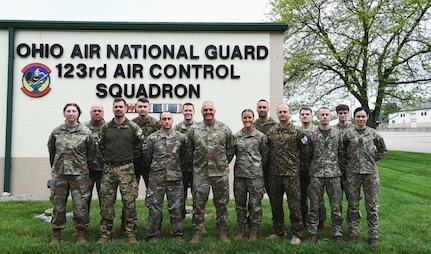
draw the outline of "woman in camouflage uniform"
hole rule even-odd
[[[73,221],[77,231],[76,237],[78,243],[86,243],[85,235],[89,222],[89,217],[88,204],[90,180],[89,175],[89,164],[92,160],[94,150],[92,144],[91,131],[85,126],[79,122],[79,118],[81,111],[78,105],[74,103],[67,103],[63,110],[65,122],[53,130],[49,138],[48,143],[52,178],[50,187],[51,191],[50,199],[54,207],[51,223],[51,227],[53,231],[53,237],[50,244],[58,244],[60,241],[61,230],[66,227],[66,206],[68,197],[70,192],[73,202]]]
[[[357,107],[354,112],[355,126],[348,128],[344,132],[342,137],[343,145],[343,151],[345,159],[348,162],[345,174],[346,185],[345,190],[348,203],[347,218],[348,225],[349,243],[357,243],[358,227],[360,219],[359,206],[361,187],[363,187],[367,217],[369,244],[374,247],[378,242],[378,210],[377,201],[380,188],[380,181],[376,162],[385,156],[387,152],[386,146],[382,137],[376,130],[366,126],[367,121],[369,117],[369,113],[364,107]]]
[[[262,210],[261,201],[265,192],[262,164],[263,166],[268,159],[269,153],[268,142],[265,134],[257,130],[253,127],[254,115],[253,110],[246,109],[242,112],[241,117],[244,127],[234,135],[235,139],[235,149],[236,159],[234,169],[234,194],[236,203],[237,219],[239,226],[239,233],[233,240],[239,240],[244,237],[246,224],[249,223],[251,228],[249,241],[257,241],[257,229],[262,220]],[[249,195],[248,206],[248,217],[247,214],[247,198]]]

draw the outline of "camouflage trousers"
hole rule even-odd
[[[361,196],[361,186],[362,184],[365,198],[365,205],[367,214],[368,236],[371,239],[378,239],[378,214],[377,201],[380,188],[380,182],[378,174],[362,174],[350,172],[345,172],[346,182],[345,190],[348,203],[347,217],[348,227],[348,236],[357,236],[359,222],[361,218],[359,208],[359,203]]]
[[[100,225],[101,237],[110,238],[115,216],[115,211],[114,207],[117,195],[117,190],[119,187],[123,205],[123,223],[125,234],[129,237],[136,236],[137,230],[137,223],[136,200],[138,193],[138,187],[133,165],[132,163],[121,165],[122,166],[109,166],[105,165],[101,183],[101,196],[99,197],[101,202],[101,221]]]
[[[182,210],[184,194],[182,180],[174,181],[170,181],[151,179],[151,172],[148,183],[148,187],[146,191],[145,205],[149,209],[147,229],[147,236],[160,236],[161,232],[161,226],[163,214],[162,213],[164,198],[166,193],[168,204],[168,210],[170,218],[171,230],[170,235],[175,236],[182,235],[183,229],[183,223]]]
[[[308,230],[311,235],[317,235],[318,231],[317,229],[319,222],[319,213],[325,190],[325,187],[329,198],[331,210],[331,218],[332,232],[333,236],[342,236],[343,228],[342,203],[342,196],[341,181],[340,177],[321,178],[319,177],[310,177],[309,193],[310,201],[309,221],[309,225]]]
[[[228,221],[228,213],[227,208],[229,200],[229,180],[228,175],[220,176],[216,176],[212,177],[199,175],[194,174],[193,183],[194,187],[193,191],[194,201],[194,212],[192,220],[193,228],[196,230],[200,230],[204,228],[204,223],[205,207],[208,200],[209,195],[211,186],[213,195],[213,202],[216,209],[216,226],[218,230],[223,230],[227,227]]]
[[[270,194],[271,198],[270,200],[272,213],[273,229],[275,234],[280,235],[284,235],[285,231],[284,219],[283,200],[285,192],[287,197],[288,206],[290,213],[291,230],[292,236],[297,237],[301,237],[303,229],[300,201],[300,188],[299,173],[298,176],[286,176],[270,175],[270,185],[271,183]]]
[[[308,213],[309,209],[308,204],[309,198],[309,194],[308,187],[309,189],[310,180],[309,171],[307,170],[300,170],[300,180],[301,196],[300,200],[301,206],[301,212],[303,221],[303,225],[306,226],[308,223],[309,217]],[[326,213],[326,209],[323,199],[319,207],[319,221],[323,222],[325,221],[327,216]]]
[[[262,218],[262,208],[261,201],[265,192],[264,181],[263,177],[254,179],[250,178],[236,177],[234,179],[234,194],[236,205],[237,219],[238,225],[244,225],[248,223],[253,226],[257,226],[261,224]],[[247,200],[249,196],[248,205],[247,204]],[[247,207],[248,209],[248,217],[247,214]]]
[[[66,216],[66,206],[68,198],[70,192],[73,204],[73,220],[75,228],[80,229],[86,229],[89,224],[89,212],[88,208],[89,190],[90,180],[88,175],[74,175],[52,174],[50,193],[50,199],[53,205],[53,210],[51,222],[51,229],[64,229],[67,223]]]

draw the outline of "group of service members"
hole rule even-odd
[[[366,126],[369,114],[363,107],[356,108],[353,114],[354,124],[349,123],[349,106],[342,104],[336,107],[339,123],[331,127],[331,110],[323,106],[317,111],[318,127],[312,124],[313,114],[311,108],[301,108],[299,112],[302,126],[297,128],[291,121],[291,110],[286,103],[278,104],[276,111],[278,122],[269,116],[269,103],[262,99],[257,102],[257,118],[252,109],[244,109],[241,113],[243,128],[234,134],[227,125],[215,119],[216,109],[212,101],[203,102],[201,110],[203,120],[199,123],[193,120],[195,109],[193,103],[184,103],[182,109],[183,121],[174,126],[171,112],[161,112],[158,120],[150,116],[150,102],[145,98],[140,98],[134,106],[138,116],[130,121],[126,116],[127,106],[125,99],[115,98],[113,102],[113,119],[106,123],[104,119],[104,110],[102,104],[92,104],[90,112],[91,120],[84,123],[79,122],[81,111],[76,103],[68,103],[63,109],[65,122],[53,130],[48,141],[52,177],[50,198],[54,206],[51,227],[54,233],[50,244],[58,244],[61,240],[61,231],[66,227],[66,204],[70,192],[73,203],[75,234],[78,243],[85,243],[88,225],[92,190],[95,184],[98,193],[101,215],[99,244],[107,243],[117,232],[114,227],[115,212],[114,207],[119,189],[123,206],[120,232],[127,236],[128,243],[137,243],[137,222],[136,201],[141,175],[146,185],[145,205],[148,209],[147,242],[156,242],[161,236],[162,209],[165,196],[167,200],[171,227],[170,235],[179,242],[183,242],[183,220],[186,214],[186,200],[189,187],[192,194],[193,203],[192,222],[194,233],[190,243],[201,243],[205,231],[204,224],[205,208],[211,189],[216,210],[216,225],[221,242],[231,242],[225,232],[228,223],[229,181],[229,164],[235,156],[234,171],[234,194],[237,214],[238,234],[234,237],[235,241],[244,239],[248,232],[250,241],[258,240],[258,228],[262,220],[262,199],[266,192],[270,200],[272,214],[273,232],[267,239],[273,239],[285,236],[283,201],[286,194],[290,214],[291,244],[300,244],[305,226],[308,230],[310,243],[318,242],[318,233],[323,233],[326,210],[323,199],[325,188],[330,202],[332,236],[336,243],[344,243],[343,232],[342,199],[344,191],[348,202],[347,217],[349,243],[357,243],[361,215],[359,208],[362,186],[367,214],[369,244],[375,246],[378,242],[378,226],[377,201],[380,185],[376,162],[386,154],[386,146],[377,131]]]

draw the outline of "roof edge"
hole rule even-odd
[[[119,22],[87,21],[51,21],[29,20],[0,20],[0,28],[31,29],[39,29],[43,30],[48,29],[62,29],[85,30],[131,30],[162,31],[249,31],[262,32],[266,31],[283,32],[288,29],[286,23],[275,23],[263,22],[243,23],[219,22]]]

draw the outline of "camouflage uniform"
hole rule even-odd
[[[249,222],[252,227],[260,225],[262,218],[262,210],[261,201],[265,192],[264,185],[262,165],[268,161],[269,153],[268,141],[266,135],[255,129],[251,133],[247,133],[241,130],[234,135],[235,139],[235,149],[236,159],[234,169],[234,193],[236,205],[237,219],[239,225],[244,225]],[[248,217],[247,214],[247,198],[249,194],[248,207]]]
[[[94,154],[94,147],[91,136],[91,131],[80,122],[76,127],[68,127],[63,124],[54,129],[51,134],[48,141],[48,149],[50,158],[51,172],[52,177],[50,191],[50,199],[54,206],[51,224],[51,229],[64,229],[66,226],[66,207],[68,196],[70,191],[73,202],[73,221],[76,229],[87,229],[89,222],[88,202],[90,182],[89,173]]]
[[[104,161],[103,157],[100,152],[99,145],[98,147],[99,139],[99,134],[101,127],[105,122],[103,119],[100,125],[94,125],[91,120],[84,123],[85,127],[86,126],[91,130],[92,134],[93,141],[95,153],[93,162],[89,172],[89,175],[91,182],[89,189],[90,193],[89,194],[89,199],[88,206],[90,211],[90,207],[92,196],[92,192],[95,185],[96,187],[98,197],[100,197],[100,187],[103,170],[104,165]],[[100,198],[99,200],[99,206],[100,204]]]
[[[216,121],[211,125],[207,125],[203,122],[196,123],[196,126],[189,131],[188,136],[187,156],[193,156],[193,164],[194,206],[194,212],[192,221],[194,230],[201,230],[204,226],[204,213],[206,202],[207,203],[211,185],[214,197],[213,200],[216,210],[216,225],[219,231],[224,231],[228,222],[228,215],[227,208],[229,200],[229,164],[233,158],[235,150],[234,143],[234,138],[230,128],[220,121]]]
[[[105,159],[105,164],[101,184],[101,224],[100,222],[101,237],[106,238],[110,238],[115,215],[114,205],[115,205],[118,187],[119,187],[122,199],[124,216],[124,226],[125,234],[129,237],[135,237],[137,232],[137,226],[136,199],[138,195],[138,186],[134,170],[133,159],[140,155],[142,151],[142,130],[134,123],[127,119],[118,127],[113,120],[103,125],[100,132],[100,140],[99,145],[101,153]]]
[[[160,129],[161,127],[158,120],[150,116],[144,121],[140,120],[139,116],[131,120],[135,123],[142,129],[142,135],[141,139],[144,140],[152,133]],[[145,168],[143,164],[143,160],[140,154],[139,157],[135,158],[134,163],[136,177],[139,183],[141,175],[144,180],[146,186],[148,186],[149,168]]]
[[[325,187],[329,198],[331,209],[331,218],[332,232],[333,236],[342,236],[342,224],[343,220],[342,213],[342,192],[340,180],[341,173],[338,161],[338,159],[342,154],[342,146],[340,132],[336,129],[331,129],[327,131],[327,136],[325,137],[319,128],[314,128],[308,132],[308,136],[310,144],[310,162],[309,171],[310,177],[309,194],[310,200],[309,223],[308,232],[309,230],[310,235],[317,235],[317,228],[319,221],[319,208],[323,200],[324,191]]]
[[[262,125],[261,124],[257,119],[255,120],[253,124],[254,128],[255,128],[265,134],[267,134],[270,128],[278,124],[277,123],[271,116],[268,121]],[[268,196],[270,194],[269,191],[270,186],[269,181],[270,170],[269,161],[266,164],[262,165],[263,167],[264,178],[265,188],[267,192]],[[269,198],[271,198],[270,195]]]
[[[308,155],[308,140],[303,131],[289,122],[287,126],[283,127],[279,124],[271,128],[267,133],[270,146],[270,183],[271,187],[269,191],[271,199],[270,200],[273,218],[273,224],[274,234],[281,236],[285,234],[283,203],[283,199],[284,193],[286,193],[290,212],[290,217],[292,237],[301,237],[303,228],[300,201],[300,192],[299,167],[301,161],[307,161]]]
[[[359,211],[359,205],[361,185],[363,185],[365,197],[365,204],[367,213],[368,235],[370,239],[378,239],[378,217],[377,200],[380,188],[380,182],[376,162],[380,159],[384,157],[387,151],[386,146],[383,139],[377,131],[367,126],[364,130],[358,130],[354,127],[350,127],[342,134],[343,148],[343,152],[348,165],[345,173],[347,186],[345,190],[348,203],[348,209],[347,216],[349,237],[357,237],[358,227],[360,218]]]
[[[166,193],[168,204],[168,208],[172,230],[171,231],[172,236],[182,235],[183,227],[182,217],[183,195],[183,188],[180,155],[185,153],[180,150],[185,150],[186,136],[183,134],[174,130],[169,135],[161,130],[158,130],[150,135],[147,139],[146,145],[144,149],[144,166],[150,168],[148,187],[146,193],[145,203],[149,210],[147,232],[147,236],[160,236],[161,232],[163,201]]]
[[[346,186],[345,176],[345,172],[347,168],[347,160],[344,158],[346,157],[340,157],[339,160],[339,165],[342,173],[341,180],[342,191],[344,191],[344,186]],[[344,131],[351,127],[355,127],[354,126],[352,123],[348,123],[347,126],[343,127],[340,127],[339,124],[336,124],[331,127],[338,130],[339,130],[341,136],[344,132]]]
[[[182,171],[183,178],[184,200],[182,210],[183,214],[183,218],[185,218],[186,210],[186,202],[187,198],[188,188],[191,188],[193,194],[193,162],[192,158],[187,158],[184,154],[181,167]],[[190,129],[196,125],[196,123],[194,122],[190,123],[192,124],[187,124],[183,121],[176,125],[174,129],[186,135]]]

